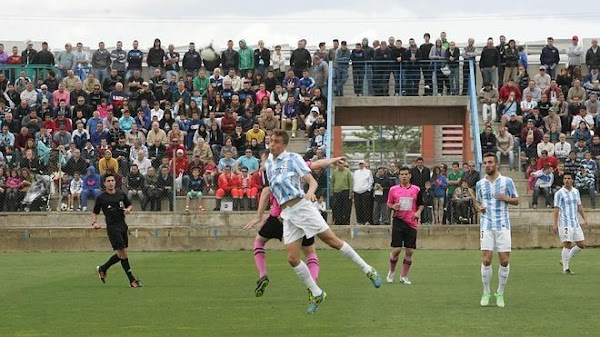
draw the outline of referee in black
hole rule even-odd
[[[101,227],[97,222],[98,214],[102,211],[105,217],[107,233],[112,248],[118,252],[111,256],[107,262],[101,266],[97,266],[97,272],[100,279],[104,284],[106,282],[107,272],[110,267],[120,261],[123,268],[129,280],[130,287],[135,288],[143,286],[134,276],[132,273],[128,258],[127,250],[128,244],[128,227],[125,221],[125,215],[131,213],[132,209],[132,205],[125,192],[116,189],[116,177],[112,174],[106,174],[103,179],[103,183],[105,190],[95,201],[92,218],[92,225],[94,229],[100,229]]]

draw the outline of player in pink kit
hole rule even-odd
[[[421,213],[424,207],[422,192],[419,187],[410,183],[411,174],[408,167],[401,167],[399,171],[400,184],[395,186],[391,187],[388,195],[387,206],[394,210],[392,226],[392,237],[391,244],[392,250],[390,254],[390,268],[386,279],[388,283],[392,283],[394,279],[396,265],[403,246],[405,249],[405,256],[403,262],[403,267],[399,282],[409,285],[412,283],[408,278],[408,274],[412,261],[412,256],[416,247],[417,231],[420,219]]]
[[[281,208],[277,201],[270,192],[268,181],[264,172],[264,168],[261,164],[261,181],[263,188],[261,193],[256,217],[249,222],[243,229],[249,230],[259,224],[263,224],[255,239],[254,246],[254,259],[259,275],[259,279],[256,283],[255,294],[257,298],[262,296],[269,282],[265,257],[266,253],[265,248],[266,243],[272,239],[277,239],[281,241],[283,234],[283,225],[280,219]],[[303,238],[302,245],[302,249],[306,259],[306,264],[308,267],[312,278],[316,281],[319,274],[319,260],[314,247],[314,237],[309,239]],[[307,161],[307,164],[312,170],[317,171],[330,165],[340,163],[345,159],[341,158],[327,159],[320,160],[313,163]],[[268,203],[271,205],[270,213],[266,220],[263,217],[263,213]],[[268,152],[266,151],[261,154],[261,162],[264,163],[268,156]],[[309,290],[309,299],[312,294]]]

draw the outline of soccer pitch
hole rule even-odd
[[[134,272],[145,285],[139,289],[131,289],[119,263],[109,271],[107,284],[101,284],[95,272],[95,266],[105,261],[111,253],[0,253],[0,336],[127,336],[456,336],[524,336],[597,335],[600,325],[597,320],[600,271],[600,262],[594,249],[585,250],[572,261],[573,276],[562,275],[559,263],[559,250],[539,250],[513,251],[510,276],[505,294],[506,308],[496,308],[493,298],[488,308],[479,307],[481,287],[478,251],[416,251],[410,276],[414,285],[386,284],[376,290],[358,268],[337,252],[328,249],[318,251],[321,261],[320,285],[329,295],[314,316],[306,315],[307,291],[287,264],[284,252],[267,252],[270,282],[262,299],[254,297],[254,283],[257,279],[252,252],[130,253],[130,260]],[[377,268],[384,279],[387,270],[388,250],[361,251],[366,260]],[[495,263],[492,290],[497,286],[497,263]]]

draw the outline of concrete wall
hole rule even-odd
[[[175,216],[153,213],[137,213],[129,216],[130,232],[130,249],[136,251],[232,250],[251,249],[256,230],[246,231],[241,228],[253,215],[249,213],[233,213],[229,214],[213,213]],[[0,224],[0,251],[8,252],[57,251],[106,251],[111,249],[104,230],[94,230],[90,228],[89,214],[61,214],[48,215],[36,214],[2,214]],[[517,249],[558,247],[560,244],[556,234],[552,231],[549,215],[544,211],[524,211],[513,223],[513,248]],[[479,226],[422,226],[419,230],[419,249],[479,249]],[[357,249],[387,249],[391,238],[389,226],[332,226],[333,230]],[[584,229],[588,245],[600,246],[600,225]],[[598,223],[600,219],[600,212],[589,212],[590,223]],[[270,245],[269,249],[280,249],[284,247],[275,239]],[[318,241],[317,246],[323,248],[323,243]]]

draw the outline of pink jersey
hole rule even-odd
[[[423,205],[422,195],[419,187],[415,185],[411,185],[408,187],[404,187],[400,185],[397,185],[390,188],[387,201],[388,204],[396,204],[400,206],[399,209],[394,211],[394,217],[395,217],[407,223],[411,228],[417,229],[419,224],[414,218],[414,215],[420,205]]]

